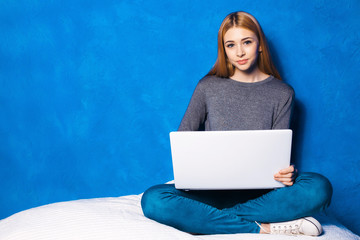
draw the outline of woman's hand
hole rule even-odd
[[[273,176],[275,180],[280,182],[287,186],[291,186],[293,185],[297,175],[297,169],[295,169],[294,165],[292,165],[287,168],[281,170]]]

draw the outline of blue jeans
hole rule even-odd
[[[265,190],[247,190],[231,191],[227,190],[217,191],[185,191],[175,189],[174,184],[167,184],[157,185],[150,188],[143,194],[141,202],[143,212],[145,216],[156,221],[176,228],[182,231],[201,234],[249,233],[259,233],[260,229],[255,222],[264,223],[287,221],[313,215],[329,206],[332,194],[332,187],[328,179],[319,174],[313,173],[303,173],[297,177],[293,186],[275,189]]]

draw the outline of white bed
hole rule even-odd
[[[181,239],[184,240],[225,240],[277,239],[294,239],[292,236],[248,234],[214,235],[192,235],[158,223],[144,217],[140,205],[141,195],[130,195],[114,198],[103,198],[89,199],[55,203],[34,208],[20,212],[0,221],[0,240],[13,240],[24,239],[28,240],[47,239],[45,240],[53,239],[100,240],[117,240],[121,239],[138,240],[142,239],[171,240]],[[330,239],[356,239],[360,240],[360,237],[354,234],[336,221],[328,216],[323,215],[318,217],[322,224],[324,229],[324,234],[315,239],[321,240]],[[313,237],[301,236],[295,239],[313,239]]]

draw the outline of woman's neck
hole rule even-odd
[[[236,81],[249,83],[258,82],[264,80],[269,77],[269,75],[262,72],[257,68],[250,72],[250,73],[238,70],[239,69],[235,69],[235,73],[229,78],[234,80]]]

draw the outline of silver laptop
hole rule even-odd
[[[291,146],[292,138],[292,130],[286,129],[282,130],[260,130],[238,131],[208,131],[170,132],[171,152],[172,156],[175,185],[176,189],[195,190],[265,189],[283,187],[283,184],[274,180],[274,174],[290,165]]]

